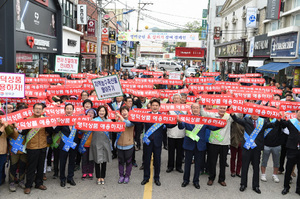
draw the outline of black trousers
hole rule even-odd
[[[143,131],[143,126],[144,128],[143,124],[136,124],[135,127],[135,140],[137,148],[139,148],[140,150],[141,144],[141,138],[140,138]]]
[[[74,149],[70,148],[71,149],[67,152],[61,149],[60,152],[59,156],[60,160],[60,179],[61,181],[65,181],[66,179],[65,173],[67,160],[69,156],[68,168],[68,172],[67,179],[68,181],[73,179],[74,173],[75,164],[76,152]]]
[[[148,180],[150,177],[150,170],[151,158],[153,152],[154,162],[154,180],[159,180],[160,171],[161,161],[161,156],[162,146],[158,147],[154,145],[153,141],[151,141],[149,145],[148,145],[144,143],[143,148],[144,148],[143,153],[144,151],[144,180]]]
[[[287,149],[285,145],[286,144],[282,145],[281,146],[280,161],[279,171],[283,172],[284,170],[284,166],[287,150]]]
[[[182,157],[183,151],[183,142],[184,138],[168,138],[168,163],[167,167],[171,169],[174,169],[175,153],[175,149],[176,151],[176,169],[181,169],[182,167],[182,163],[183,155]]]
[[[287,149],[287,161],[285,174],[284,179],[284,187],[289,189],[290,187],[289,183],[291,178],[291,174],[293,170],[294,165],[297,165],[298,174],[297,177],[296,191],[300,191],[300,150],[294,149]]]
[[[43,174],[47,148],[42,148],[44,149],[27,149],[27,156],[28,164],[26,178],[26,182],[25,187],[27,188],[31,188],[34,181],[34,175],[35,177],[35,184],[37,187],[41,185],[43,185]],[[36,171],[36,176],[35,174]]]
[[[222,145],[208,144],[208,153],[209,175],[209,180],[210,180],[214,181],[216,176],[216,166],[218,158],[219,155],[219,158],[220,170],[218,182],[224,182],[225,180],[226,158],[228,153],[228,146],[226,145]]]
[[[242,151],[242,161],[241,180],[241,185],[243,185],[247,187],[248,172],[250,163],[251,163],[253,167],[253,171],[252,188],[260,187],[259,186],[259,168],[260,162],[261,150],[256,147],[257,148],[247,150],[243,146]]]
[[[168,128],[164,129],[163,134],[163,146],[165,147],[169,146],[168,145],[167,139],[168,141],[167,133],[167,129]]]
[[[104,162],[100,164],[95,163],[95,168],[96,178],[105,178],[106,174],[106,162]]]
[[[113,148],[112,153],[115,157],[117,154],[117,148],[116,148],[114,143],[115,143],[117,136],[117,134],[115,133],[111,133],[112,143]]]
[[[54,160],[54,175],[58,176],[59,168],[59,157],[60,149],[58,148],[53,148]],[[77,152],[76,153],[77,155]],[[76,159],[76,156],[75,157]]]
[[[195,147],[193,151],[187,150],[185,150],[185,159],[184,174],[183,178],[184,182],[189,182],[191,165],[193,156],[194,156],[194,172],[193,183],[199,183],[200,168],[201,167],[199,166],[204,164],[203,161],[204,152],[202,151],[198,151],[197,147]]]
[[[53,150],[50,146],[48,151],[47,158],[47,166],[52,166],[52,164],[50,163],[52,163],[51,159],[52,161],[52,154]]]

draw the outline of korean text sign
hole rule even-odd
[[[124,95],[123,94],[121,85],[117,76],[118,75],[111,75],[113,76],[101,77],[103,78],[92,79],[92,82],[93,84],[99,100],[120,96]]]
[[[79,59],[78,57],[74,57],[58,56],[57,54],[55,64],[55,72],[64,73],[71,73],[76,74],[78,73],[78,69]]]
[[[0,73],[0,98],[24,98],[25,96],[25,74],[4,73]]]

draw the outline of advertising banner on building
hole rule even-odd
[[[276,20],[279,19],[280,15],[281,0],[268,0],[268,3],[266,9],[267,7],[266,19]]]
[[[78,73],[78,69],[79,59],[78,57],[73,57],[61,56],[57,55],[56,57],[55,66],[55,72],[64,73],[71,73],[76,74]]]
[[[87,29],[87,36],[95,36],[95,31],[96,33],[95,29],[96,31],[96,21],[94,20],[88,20]]]
[[[0,98],[24,98],[25,96],[25,74],[7,73],[0,73]]]
[[[77,24],[80,25],[86,25],[87,23],[87,6],[83,4],[78,4],[77,7]]]
[[[269,57],[270,55],[271,37],[268,37],[267,34],[262,34],[264,35],[255,36],[254,43],[254,49],[253,56],[256,57]]]
[[[257,15],[257,8],[247,8],[246,24],[246,27],[249,28],[256,28],[257,24],[256,21],[257,17],[256,19]]]
[[[297,53],[297,43],[298,33],[296,32],[294,33],[286,34],[272,37],[271,48],[271,52],[270,54],[271,58],[278,57],[296,57]]]
[[[199,34],[197,33],[178,33],[160,32],[119,32],[118,37],[118,41],[161,41],[180,42],[198,42],[199,40]]]
[[[201,59],[204,58],[206,50],[205,48],[198,48],[182,47],[176,47],[175,50],[175,56],[179,58],[197,58]]]
[[[92,79],[92,82],[94,86],[98,99],[99,100],[116,97],[121,96],[123,96],[122,88],[117,75],[111,75],[113,76],[108,76],[100,78],[94,79]]]

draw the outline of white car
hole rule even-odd
[[[182,66],[173,61],[160,61],[158,64],[158,69],[165,70],[171,70],[180,71],[182,70]]]
[[[187,68],[184,73],[185,75],[185,77],[190,77],[193,72],[194,76],[196,73],[196,68]]]

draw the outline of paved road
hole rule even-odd
[[[222,198],[238,199],[242,198],[249,199],[253,198],[276,199],[289,198],[287,199],[299,198],[299,195],[295,194],[295,178],[291,187],[292,187],[289,194],[282,196],[281,192],[283,185],[283,175],[279,175],[280,183],[274,183],[271,178],[271,162],[270,160],[267,170],[267,174],[268,182],[260,183],[262,194],[260,195],[251,190],[252,178],[252,170],[249,171],[248,189],[243,193],[239,191],[240,178],[237,177],[233,178],[230,175],[229,169],[226,170],[226,179],[227,187],[223,187],[215,182],[213,186],[210,187],[206,185],[207,181],[207,175],[200,176],[200,190],[195,189],[191,184],[184,188],[181,187],[183,175],[175,171],[166,174],[167,156],[167,151],[163,150],[162,155],[161,178],[162,185],[159,187],[153,184],[151,192],[151,186],[148,186],[144,194],[144,186],[140,185],[144,173],[137,168],[133,168],[130,184],[117,184],[118,176],[117,159],[113,160],[113,162],[108,164],[106,181],[106,185],[96,185],[96,180],[89,180],[81,181],[81,171],[75,172],[75,180],[78,185],[74,187],[67,184],[65,188],[60,187],[59,180],[52,179],[53,172],[47,174],[48,180],[44,183],[49,189],[45,191],[38,190],[33,188],[30,195],[25,195],[19,187],[15,193],[9,192],[7,182],[0,187],[0,199],[6,199],[10,198],[15,199],[22,199],[26,198],[37,199],[70,199],[86,199],[99,199],[106,198],[104,199],[150,198],[151,194],[153,199],[166,199],[170,198],[174,199],[191,198]],[[141,161],[142,151],[138,151],[136,155],[138,163],[140,167]],[[191,173],[193,174],[193,169]]]

